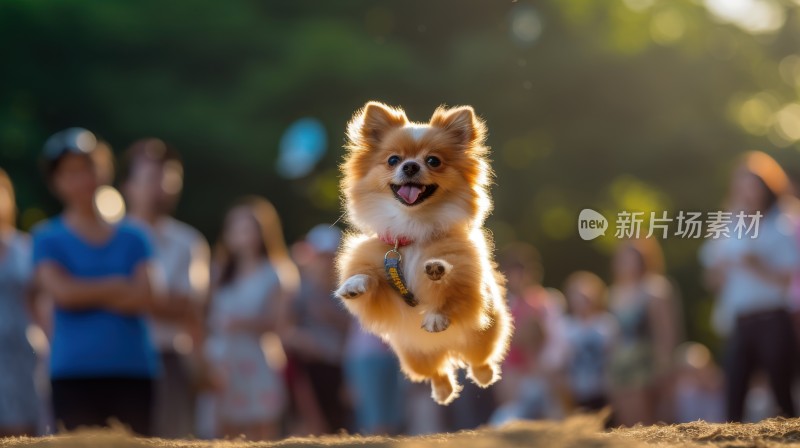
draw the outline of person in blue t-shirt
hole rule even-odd
[[[103,160],[109,160],[110,150],[89,131],[79,128],[71,128],[55,134],[46,142],[44,149],[44,171],[53,193],[63,204],[63,213],[36,227],[33,233],[33,255],[37,285],[54,301],[54,321],[51,348],[50,370],[54,416],[59,425],[71,430],[79,426],[102,426],[115,419],[130,427],[134,432],[144,435],[150,434],[153,382],[159,367],[155,349],[149,336],[145,318],[152,302],[148,265],[151,253],[149,242],[138,228],[124,221],[113,225],[102,218],[95,205],[95,194],[99,186],[110,179],[103,171]]]

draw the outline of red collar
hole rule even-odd
[[[384,243],[393,247],[396,243],[398,247],[401,247],[409,245],[413,243],[413,240],[407,237],[401,235],[393,236],[387,233],[383,233],[378,236],[380,240]]]

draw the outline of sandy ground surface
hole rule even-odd
[[[131,437],[120,430],[88,430],[56,436],[37,438],[0,439],[0,447],[101,447],[105,448],[130,447],[221,447],[363,447],[400,448],[445,447],[461,448],[534,447],[635,447],[639,446],[672,447],[800,447],[800,419],[773,419],[754,424],[708,424],[700,422],[679,425],[639,427],[606,431],[602,430],[602,418],[595,416],[578,416],[563,422],[517,422],[498,428],[485,428],[473,431],[415,437],[366,437],[343,435],[314,438],[292,438],[276,442],[249,442],[237,440],[205,441],[182,440],[172,441]]]

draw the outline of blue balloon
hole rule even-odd
[[[310,172],[325,154],[327,147],[327,139],[324,126],[315,118],[306,117],[296,121],[287,128],[280,141],[279,148],[279,154],[276,166],[278,172],[283,178],[295,179],[303,177]]]

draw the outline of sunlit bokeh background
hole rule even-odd
[[[185,190],[176,214],[215,240],[224,208],[240,194],[262,193],[278,206],[290,241],[320,222],[335,222],[341,213],[337,183],[344,127],[350,115],[370,98],[405,107],[411,119],[426,120],[438,104],[470,104],[487,120],[497,179],[494,187],[495,211],[488,222],[499,247],[515,240],[529,241],[540,249],[545,267],[545,284],[558,287],[570,271],[587,268],[608,277],[608,256],[615,243],[613,233],[589,243],[578,239],[575,220],[579,211],[588,206],[613,217],[619,211],[703,211],[721,208],[731,161],[744,150],[762,149],[779,159],[791,174],[800,173],[800,17],[797,0],[687,0],[391,1],[193,2],[72,0],[55,2],[7,0],[0,5],[0,41],[5,42],[0,73],[0,165],[8,170],[18,189],[21,227],[26,229],[58,210],[37,170],[37,155],[46,136],[70,125],[94,130],[118,152],[138,138],[155,135],[173,144],[185,158]],[[664,242],[669,272],[681,288],[687,336],[716,347],[708,322],[712,298],[702,289],[696,253],[701,241],[672,237]],[[123,217],[125,207],[116,191],[106,187],[98,192],[97,205],[110,221]]]

